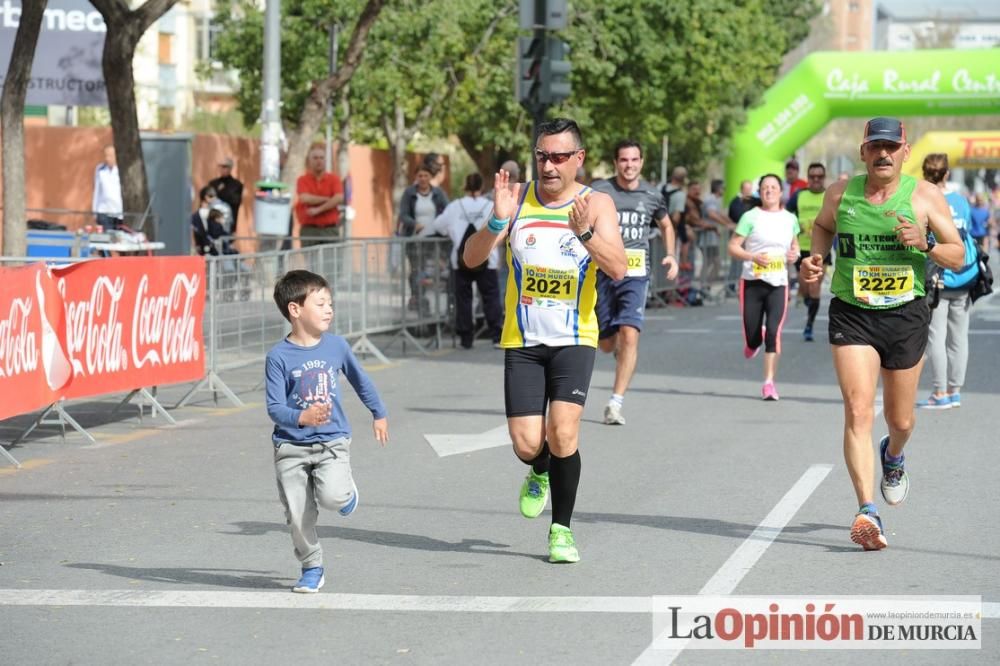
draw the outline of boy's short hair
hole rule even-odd
[[[292,270],[279,277],[275,285],[273,296],[275,302],[279,310],[286,320],[290,321],[289,304],[294,302],[302,306],[309,294],[325,289],[331,291],[329,283],[324,277],[306,270]]]

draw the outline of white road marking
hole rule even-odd
[[[503,446],[508,446],[512,444],[507,424],[478,434],[425,434],[424,438],[433,448],[439,457],[454,455]]]
[[[701,589],[697,594],[719,596],[731,594],[743,578],[748,573],[787,524],[832,470],[832,465],[826,464],[811,465],[807,470],[764,519]],[[651,644],[632,664],[671,664],[684,648],[672,650],[654,650]]]
[[[351,610],[355,611],[478,612],[587,613],[592,612],[620,614],[624,613],[649,614],[653,609],[651,597],[525,597],[430,595],[324,594],[292,594],[285,590],[263,591],[72,590],[0,589],[0,606],[73,606],[243,608]]]
[[[654,598],[643,596],[572,597],[467,596],[447,595],[383,595],[373,594],[321,593],[313,595],[291,594],[284,590],[264,591],[78,590],[31,589],[0,589],[0,607],[22,606],[212,608],[292,609],[402,612],[573,613],[651,614]],[[1000,619],[1000,602],[983,602],[983,619]]]

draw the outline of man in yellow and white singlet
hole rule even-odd
[[[926,257],[943,267],[960,268],[964,261],[964,249],[945,197],[935,185],[900,174],[910,150],[901,121],[880,116],[867,122],[860,152],[868,173],[828,187],[820,214],[814,219],[811,252],[801,263],[801,278],[807,285],[822,279],[824,258],[838,234],[838,252],[831,287],[834,296],[829,307],[829,333],[834,365],[845,404],[844,456],[860,508],[851,526],[851,539],[868,551],[887,547],[883,525],[873,498],[874,461],[872,435],[877,384],[880,376],[883,384],[883,410],[889,433],[880,440],[879,452],[882,471],[881,494],[888,505],[899,505],[906,497],[910,483],[904,465],[903,448],[914,430],[916,393],[928,337],[930,314],[924,295]]]
[[[469,266],[481,263],[495,247],[506,241],[509,272],[501,347],[505,349],[505,400],[509,431],[517,457],[531,467],[520,492],[520,511],[527,518],[536,518],[544,509],[550,493],[552,497],[552,521],[549,532],[549,561],[554,562],[578,562],[579,555],[570,526],[581,470],[578,435],[598,343],[596,268],[617,280],[626,276],[627,263],[613,200],[605,194],[594,192],[574,179],[586,156],[579,128],[573,120],[557,119],[540,124],[534,152],[539,180],[508,186],[508,172],[498,171],[494,184],[495,210],[489,223],[467,241],[464,257]]]

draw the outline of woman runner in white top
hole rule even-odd
[[[748,359],[758,355],[762,343],[764,347],[764,383],[762,389],[762,399],[774,402],[780,398],[774,384],[780,349],[780,335],[785,316],[788,297],[788,263],[796,260],[799,255],[798,241],[799,225],[796,216],[781,207],[782,182],[776,174],[767,174],[760,179],[759,188],[762,206],[750,210],[741,217],[728,246],[729,256],[744,261],[740,288],[740,300],[744,333],[744,356]]]

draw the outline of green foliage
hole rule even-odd
[[[281,6],[281,114],[286,127],[295,128],[314,81],[324,79],[328,74],[328,26],[338,22],[343,26],[340,38],[341,53],[345,49],[349,32],[364,3],[359,0],[285,0]],[[245,126],[251,127],[258,121],[261,109],[262,89],[264,13],[255,0],[239,0],[231,12],[229,0],[218,0],[219,10],[215,19],[222,29],[216,43],[216,58],[226,66],[239,71],[241,85],[236,95]]]
[[[568,40],[573,44],[574,95],[564,110],[583,121],[591,151],[600,151],[600,157],[609,161],[612,148],[619,138],[631,137],[645,144],[647,165],[659,160],[662,135],[669,136],[671,164],[683,164],[696,173],[725,150],[725,140],[744,122],[746,111],[774,81],[783,55],[795,45],[808,31],[808,18],[794,18],[793,10],[815,4],[810,0],[780,0],[776,3],[757,0],[691,0],[682,3],[657,0],[579,0]],[[780,19],[776,8],[780,5],[784,13]]]
[[[255,136],[259,134],[255,126],[245,127],[243,116],[237,111],[233,110],[220,112],[201,109],[196,109],[182,120],[176,130],[200,133],[209,133],[239,136]]]
[[[774,81],[783,56],[808,34],[808,21],[818,10],[817,0],[574,0],[570,26],[559,35],[571,44],[573,96],[548,115],[568,115],[580,121],[593,160],[609,161],[612,145],[625,135],[644,143],[648,166],[658,160],[661,136],[670,136],[670,164],[687,164],[695,173],[725,150],[725,141],[744,120],[746,111]],[[424,136],[458,136],[467,150],[527,157],[532,120],[512,98],[518,16],[516,0],[391,0],[372,28],[364,58],[350,85],[353,140],[370,143],[385,140],[387,127],[395,132],[397,110],[402,112],[404,130],[418,129]],[[327,76],[327,26],[332,20],[342,23],[340,46],[342,55],[363,0],[285,0],[282,8],[282,115],[288,128],[294,128],[313,81]],[[263,15],[252,0],[241,0],[239,11],[220,18],[219,60],[240,71],[239,107],[248,126],[259,117]]]

